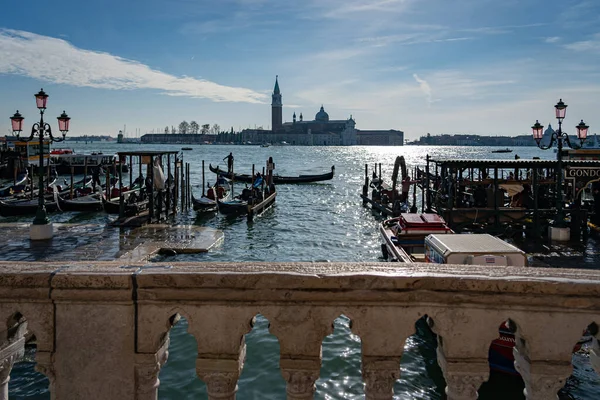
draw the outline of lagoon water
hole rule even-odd
[[[275,172],[281,175],[317,174],[328,172],[335,165],[335,177],[332,181],[301,185],[279,185],[276,205],[249,224],[244,217],[231,218],[218,215],[198,216],[192,211],[178,217],[178,222],[218,228],[224,232],[224,242],[209,253],[197,255],[178,255],[176,260],[193,262],[214,261],[303,261],[311,262],[344,261],[380,261],[380,242],[377,229],[378,219],[367,209],[363,208],[359,195],[364,179],[365,164],[369,164],[369,172],[375,163],[382,163],[383,177],[390,177],[396,155],[404,155],[408,166],[424,165],[426,155],[443,158],[513,158],[517,154],[522,158],[554,159],[553,151],[542,151],[535,147],[516,147],[511,154],[494,154],[489,147],[442,147],[434,146],[374,147],[316,147],[274,146],[263,148],[258,146],[192,145],[192,150],[183,152],[184,161],[191,163],[191,180],[195,195],[201,194],[202,160],[206,162],[206,179],[213,182],[214,176],[208,169],[208,164],[225,166],[224,157],[233,151],[236,172],[251,173],[253,163],[261,170],[269,156],[277,163]],[[350,333],[348,318],[342,316],[335,321],[333,334],[324,339],[321,376],[317,383],[316,399],[364,399],[360,360],[360,339]],[[285,384],[278,369],[279,345],[276,338],[268,333],[268,321],[259,315],[252,331],[246,336],[247,358],[239,383],[238,399],[285,399]],[[407,342],[401,365],[401,378],[395,386],[396,399],[444,399],[444,381],[435,357],[435,337],[418,321],[415,334]],[[160,373],[159,398],[165,400],[198,399],[206,398],[205,384],[195,374],[196,342],[186,331],[187,324],[183,319],[172,330],[169,360]],[[47,378],[33,370],[33,353],[29,352],[25,361],[14,365],[9,389],[11,399],[49,399]],[[586,399],[600,399],[598,378],[593,371],[585,354],[575,354],[574,376],[568,383],[563,398]],[[182,145],[153,145],[97,143],[67,143],[78,152],[100,151],[106,153],[128,150],[180,150]],[[101,212],[84,216],[73,213],[52,214],[54,222],[91,222],[104,223],[110,218]],[[520,398],[482,394],[481,399]],[[237,183],[233,190],[239,192],[243,186]]]

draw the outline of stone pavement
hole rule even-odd
[[[0,241],[3,245],[3,249],[0,253],[0,261],[99,261],[122,260],[129,262],[149,261],[152,256],[161,252],[176,253],[198,253],[208,251],[223,240],[223,233],[215,229],[188,225],[175,227],[167,225],[150,225],[138,228],[119,229],[100,224],[54,224],[55,235],[53,239],[46,241],[29,241],[29,223],[1,223],[0,228]]]

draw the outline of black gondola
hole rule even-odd
[[[331,166],[331,172],[319,175],[300,175],[295,177],[289,176],[285,176],[273,175],[273,184],[285,184],[308,183],[330,180],[334,177],[335,167]],[[214,167],[209,163],[209,169],[213,172],[228,179],[232,179],[236,182],[252,183],[252,176],[249,174],[232,174],[222,170],[218,167]]]
[[[72,199],[64,198],[60,195],[58,196],[59,208],[63,211],[73,211],[86,212],[103,211],[103,205],[102,200],[98,194],[90,194],[90,195],[78,197]]]
[[[27,185],[28,177],[28,173],[23,173],[16,179],[16,183],[0,188],[0,197],[5,197],[10,196],[15,193],[18,193],[23,191]]]
[[[252,198],[250,196],[250,189],[244,189],[240,197],[227,201],[217,200],[218,208],[219,212],[230,215],[246,215],[250,221],[255,216],[260,214],[274,203],[276,198],[276,193],[274,185],[273,185],[270,192],[265,190],[264,197]]]
[[[4,217],[32,215],[36,214],[38,207],[39,201],[38,197],[33,199],[20,200],[6,201],[0,200],[0,215]],[[54,200],[50,200],[46,199],[45,203],[46,211],[51,212],[58,210],[57,204]]]
[[[148,200],[137,201],[130,197],[136,194],[132,193],[129,197],[134,201],[127,200],[124,205],[124,216],[131,216],[136,215],[148,208]],[[120,198],[107,199],[105,195],[102,195],[102,205],[106,213],[111,214],[120,214]]]

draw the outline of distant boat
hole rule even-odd
[[[510,153],[514,150],[507,148],[503,149],[493,150],[492,153]]]
[[[270,147],[270,143],[265,143],[260,146],[262,147]]]
[[[180,150],[193,150],[193,148],[189,147],[184,147]]]

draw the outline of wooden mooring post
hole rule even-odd
[[[365,167],[365,182],[364,182],[362,194],[363,194],[363,206],[367,206],[368,202],[367,200],[368,196],[369,181],[368,170],[368,165],[366,162]]]
[[[181,191],[180,195],[181,199],[181,210],[183,211],[185,208],[185,195],[186,197],[185,190],[185,173],[183,159],[182,157],[180,162],[181,170],[180,185]]]

